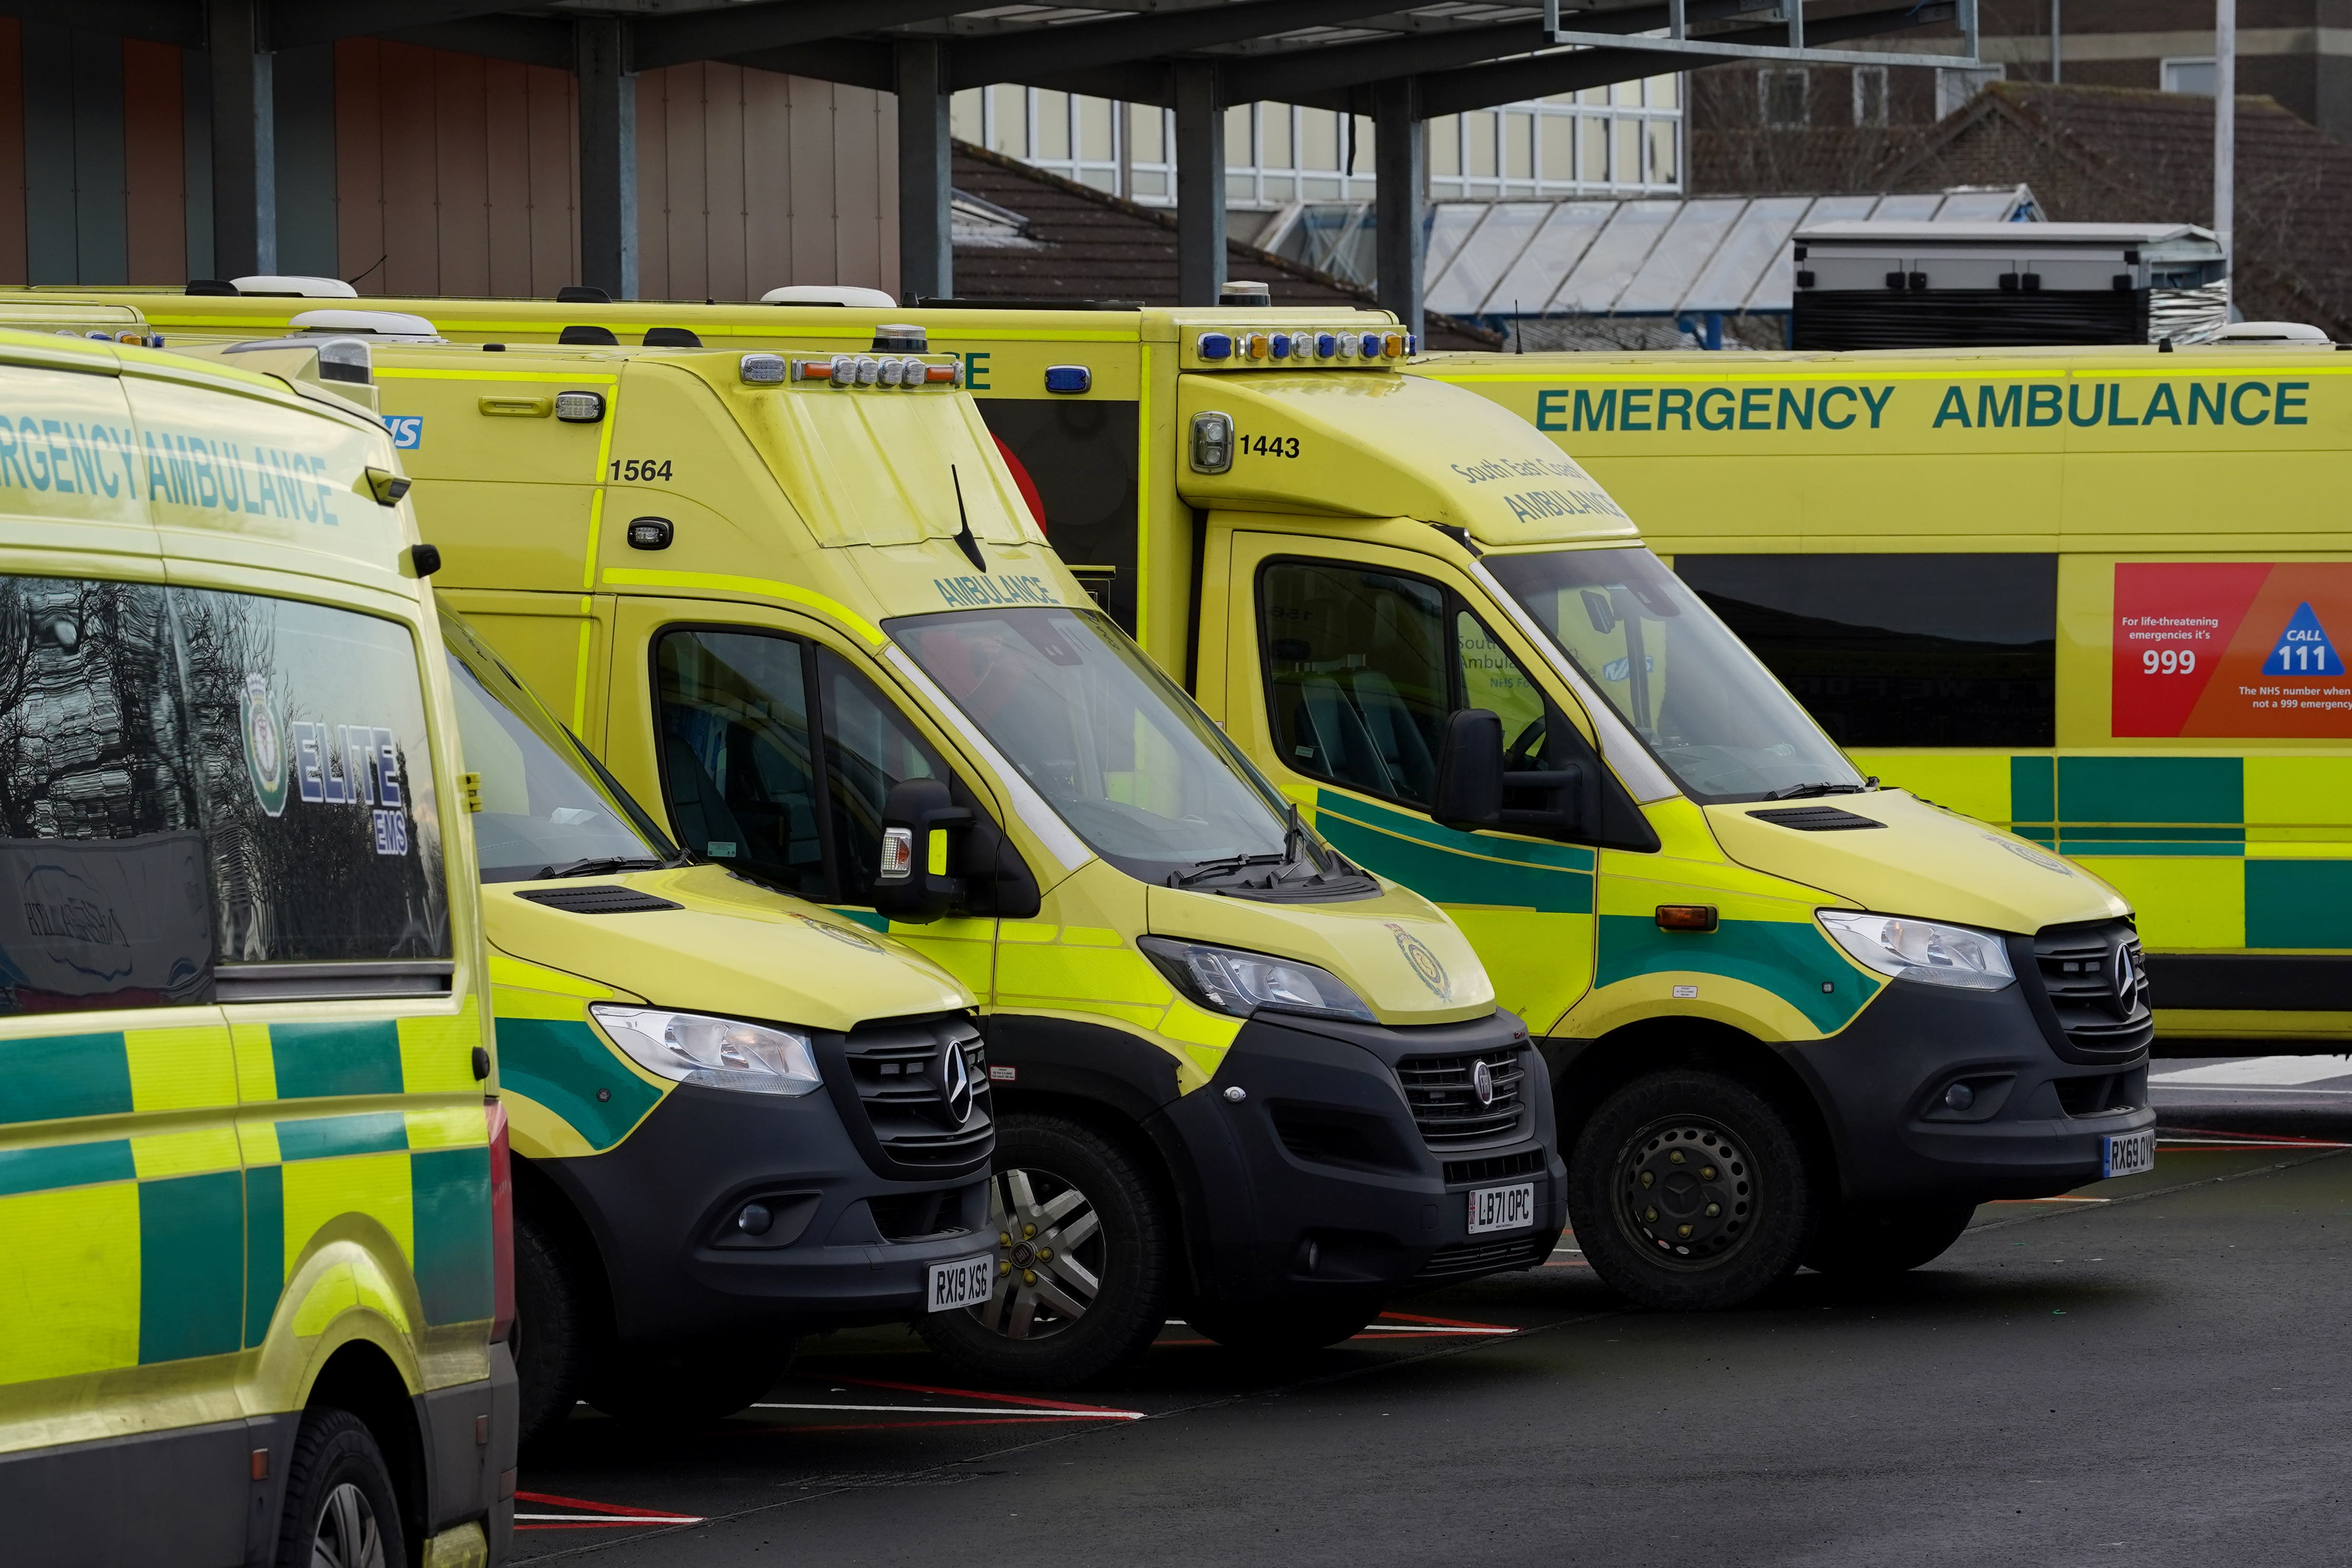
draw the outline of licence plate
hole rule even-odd
[[[928,1312],[935,1312],[972,1307],[987,1300],[992,1293],[995,1271],[991,1254],[930,1265],[929,1275]]]
[[[2103,1140],[2103,1176],[2112,1178],[2144,1173],[2153,1169],[2155,1159],[2155,1131],[2149,1129],[2131,1134],[2105,1136]]]
[[[1474,1190],[1468,1196],[1468,1233],[1473,1235],[1532,1227],[1535,1222],[1533,1182],[1498,1187]]]

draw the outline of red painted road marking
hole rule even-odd
[[[515,1493],[516,1502],[583,1510],[586,1514],[516,1513],[516,1530],[542,1530],[666,1526],[705,1522],[703,1516],[689,1516],[555,1495],[520,1490]]]
[[[1133,1416],[1141,1413],[1117,1410],[1112,1407],[992,1392],[845,1376],[841,1379],[845,1384],[944,1396],[971,1398],[1048,1410]]]

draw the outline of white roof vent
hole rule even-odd
[[[2219,330],[2209,341],[2230,343],[2303,343],[2324,344],[2331,340],[2326,331],[2310,324],[2279,321],[2244,321],[2229,324]]]
[[[898,300],[885,291],[855,286],[800,285],[771,289],[761,296],[761,303],[780,305],[827,306],[868,308],[898,308]]]
[[[295,275],[257,275],[231,279],[233,288],[241,296],[343,298],[357,298],[356,290],[352,285],[336,278]]]
[[[299,312],[288,323],[293,331],[356,334],[436,341],[440,340],[436,325],[420,316],[403,312],[323,308]]]

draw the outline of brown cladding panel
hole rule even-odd
[[[641,296],[656,298],[667,298],[668,276],[668,233],[666,217],[668,202],[667,123],[665,102],[669,72],[640,73],[637,84],[637,138],[638,282]]]
[[[434,50],[387,42],[380,44],[378,67],[382,161],[381,197],[386,259],[382,273],[387,293],[429,296],[441,292],[437,170]]]
[[[792,113],[792,80],[769,72],[749,69],[743,72],[742,167],[746,212],[744,230],[745,299],[752,299],[791,279],[793,224],[789,200]]]
[[[128,39],[123,43],[127,277],[134,282],[175,284],[187,277],[181,52],[176,47]]]
[[[835,282],[836,268],[833,233],[835,219],[833,204],[833,86],[802,78],[790,80],[790,130],[788,181],[784,194],[789,214],[791,250],[789,268],[775,283]]]
[[[713,63],[705,66],[705,277],[697,297],[730,301],[746,299],[745,214],[747,200],[743,141],[745,78],[750,73],[740,67]]]
[[[355,287],[362,294],[386,292],[384,267],[377,263],[385,255],[380,85],[378,68],[379,43],[371,37],[340,40],[335,51],[335,98],[337,174],[337,242],[340,271],[355,279]]]
[[[488,145],[487,60],[480,57],[437,50],[431,93],[436,104],[434,150],[439,230],[438,294],[476,296],[490,293],[487,162]]]
[[[529,132],[530,282],[527,293],[548,297],[577,277],[578,237],[576,217],[576,104],[574,78],[570,73],[534,68],[529,70]]]
[[[530,122],[527,68],[509,62],[490,61],[485,70],[486,142],[484,151],[488,291],[496,296],[529,295],[531,291]]]

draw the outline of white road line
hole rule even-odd
[[[2193,1068],[2158,1072],[2150,1076],[2150,1085],[2278,1087],[2297,1086],[2336,1078],[2352,1077],[2352,1058],[2338,1056],[2273,1056],[2233,1059]]]
[[[1438,1324],[1397,1323],[1372,1323],[1360,1333],[1378,1333],[1381,1332],[1417,1334],[1483,1334],[1506,1335],[1522,1332],[1511,1327],[1469,1327]]]
[[[2178,1089],[2186,1092],[2288,1095],[2299,1098],[2352,1097],[2352,1089],[2338,1089],[2251,1084],[2200,1083],[2180,1085],[2154,1083],[2151,1089],[2159,1090]]]
[[[975,1415],[1024,1416],[1038,1418],[1128,1420],[1145,1418],[1145,1413],[1131,1411],[1071,1411],[1009,1406],[949,1407],[887,1406],[859,1406],[808,1403],[761,1402],[749,1406],[753,1409],[859,1413]]]

